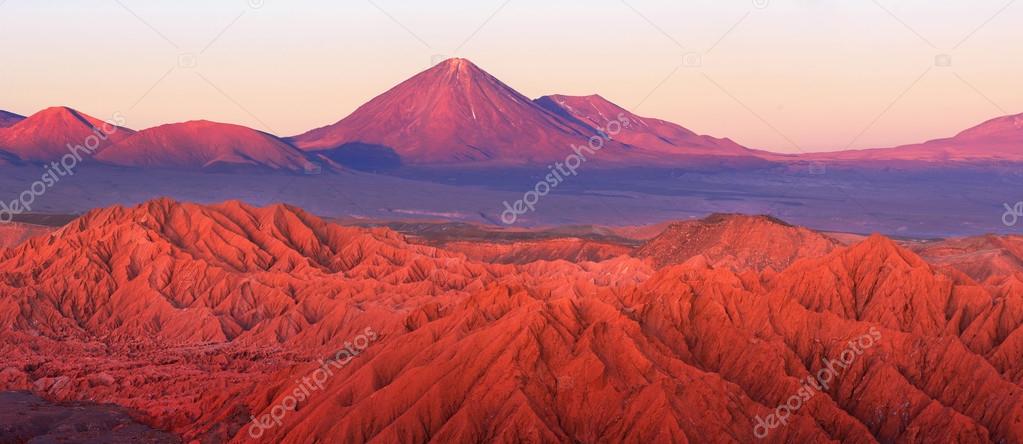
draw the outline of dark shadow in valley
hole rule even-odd
[[[110,443],[148,443],[169,444],[182,442],[176,436],[150,428],[133,420],[127,410],[118,406],[97,404],[84,402],[51,403],[27,392],[13,391],[0,393],[0,443],[12,443],[31,442],[46,443],[67,442],[91,444]]]
[[[319,155],[344,166],[358,171],[371,172],[386,172],[395,170],[402,167],[401,159],[394,149],[386,146],[356,142],[352,142],[333,149],[311,152],[314,156]]]

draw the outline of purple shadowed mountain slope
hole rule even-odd
[[[26,117],[6,111],[0,110],[0,128],[5,128],[13,125],[19,122]]]

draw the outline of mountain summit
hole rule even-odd
[[[38,112],[7,128],[0,128],[0,151],[6,151],[15,155],[22,160],[33,161],[48,161],[57,160],[70,152],[69,144],[73,146],[81,145],[86,146],[92,144],[96,146],[95,153],[133,133],[132,130],[107,123],[67,107],[51,107]]]

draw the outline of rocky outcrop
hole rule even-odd
[[[930,265],[911,251],[878,234],[846,248],[804,233],[788,250],[776,251],[770,239],[717,236],[655,269],[648,260],[621,255],[604,261],[510,261],[500,264],[435,247],[413,244],[392,230],[340,227],[288,206],[256,208],[235,202],[206,207],[160,199],[132,208],[117,207],[94,211],[60,230],[2,252],[0,264],[0,389],[26,389],[59,400],[92,399],[136,409],[147,423],[190,440],[248,442],[756,442],[1023,442],[1022,334],[1023,302],[1018,280],[998,294],[968,276]],[[802,230],[773,222],[784,232]],[[781,259],[754,255],[767,250]]]

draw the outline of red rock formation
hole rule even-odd
[[[943,266],[950,266],[968,275],[979,282],[984,282],[992,278],[1002,278],[1023,272],[1023,236],[1013,235],[1002,236],[989,235],[985,236],[953,239],[914,245],[910,248],[930,263]]]
[[[540,261],[550,261],[563,260],[571,262],[598,262],[631,254],[632,248],[623,245],[572,238],[563,238],[538,241],[530,241],[507,243],[494,243],[461,241],[444,243],[439,246],[445,250],[462,253],[472,260],[485,262],[505,264],[524,264]]]
[[[136,409],[144,422],[193,440],[245,442],[757,442],[807,442],[1023,442],[1023,332],[1023,295],[1017,289],[998,297],[966,276],[939,270],[883,236],[873,236],[851,247],[837,246],[765,218],[718,217],[688,232],[716,234],[686,247],[688,261],[654,270],[643,260],[622,256],[601,262],[540,261],[517,265],[487,263],[429,246],[411,244],[391,230],[338,227],[289,206],[255,208],[234,202],[209,207],[159,200],[134,207],[96,210],[58,231],[0,253],[0,389],[31,389],[52,399],[91,399]],[[811,252],[789,266],[752,254],[763,247],[787,261],[790,251]],[[359,350],[328,374],[322,368],[354,343]],[[759,420],[785,412],[785,425],[758,430]],[[760,237],[733,237],[731,224],[758,228]],[[737,243],[731,256],[719,256],[724,241]],[[761,236],[775,232],[789,243],[782,246]],[[809,387],[810,375],[828,376]],[[762,264],[784,271],[754,271]],[[374,337],[357,346],[369,328]],[[798,407],[778,408],[796,399]],[[303,380],[320,379],[314,388]]]
[[[33,237],[48,233],[54,230],[50,227],[17,223],[0,223],[0,249],[13,247]]]
[[[636,257],[651,258],[657,266],[683,263],[698,255],[704,255],[713,266],[742,270],[749,269],[762,270],[768,268],[779,271],[801,258],[824,256],[840,244],[835,240],[805,228],[792,226],[779,220],[766,216],[751,216],[716,214],[701,220],[680,222],[671,225],[655,238],[647,242],[637,250]]]

